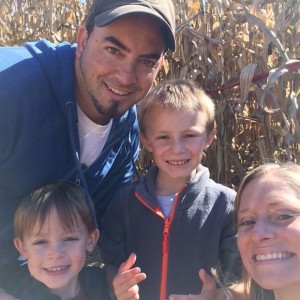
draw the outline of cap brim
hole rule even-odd
[[[95,25],[99,27],[105,26],[119,18],[119,17],[124,16],[129,14],[142,13],[151,15],[157,18],[161,21],[165,28],[167,33],[167,46],[171,51],[175,51],[175,34],[166,20],[157,12],[145,6],[137,5],[124,5],[126,6],[121,6],[103,12],[97,15],[94,20]]]

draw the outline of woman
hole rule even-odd
[[[271,164],[262,165],[252,171],[244,178],[238,191],[235,210],[238,229],[238,246],[245,269],[245,298],[251,300],[264,300],[269,299],[282,300],[292,300],[299,299],[300,295],[300,184],[300,166],[291,163],[283,165]]]

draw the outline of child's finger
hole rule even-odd
[[[136,255],[135,253],[131,253],[130,255],[125,262],[122,263],[119,268],[118,273],[121,273],[125,271],[130,270],[135,263],[136,261]]]
[[[122,273],[117,274],[114,279],[113,282],[113,286],[118,286],[122,285],[128,287],[138,283],[145,279],[146,279],[146,274],[141,272],[140,268],[136,267],[136,268],[131,269]]]
[[[207,274],[204,269],[200,269],[199,272],[199,277],[200,279],[203,283],[201,294],[195,295],[170,295],[169,300],[215,300],[216,298],[216,294],[215,294],[217,290],[216,284],[214,278]]]
[[[204,269],[200,269],[199,272],[199,276],[201,281],[203,282],[202,293],[204,293],[208,291],[211,292],[211,291],[216,289],[216,283],[214,279],[214,278],[207,274],[205,270]]]

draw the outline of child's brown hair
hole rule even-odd
[[[61,224],[66,231],[71,231],[79,223],[79,217],[86,226],[89,233],[91,233],[97,227],[85,200],[85,196],[82,188],[77,184],[63,180],[60,180],[53,182],[36,189],[22,200],[16,211],[14,219],[14,236],[23,239],[24,233],[32,231],[33,227],[37,224],[42,228],[44,221],[49,215],[52,208],[55,208],[59,217]]]

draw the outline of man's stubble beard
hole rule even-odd
[[[95,96],[95,95],[91,89],[90,91],[88,84],[87,85],[88,80],[86,78],[84,69],[83,64],[83,58],[84,54],[80,56],[79,63],[79,67],[82,79],[84,86],[86,89],[89,96],[91,102],[98,113],[100,117],[108,119],[113,119],[118,117],[122,115],[124,112],[119,112],[118,110],[120,105],[118,101],[111,100],[111,106],[107,108],[102,105],[101,104],[101,100]]]
[[[99,114],[99,115],[108,119],[113,119],[118,117],[121,115],[118,111],[119,103],[116,101],[112,100],[112,105],[108,108],[103,107],[101,104],[101,100],[96,98],[91,91],[88,91],[90,98],[95,108]]]

